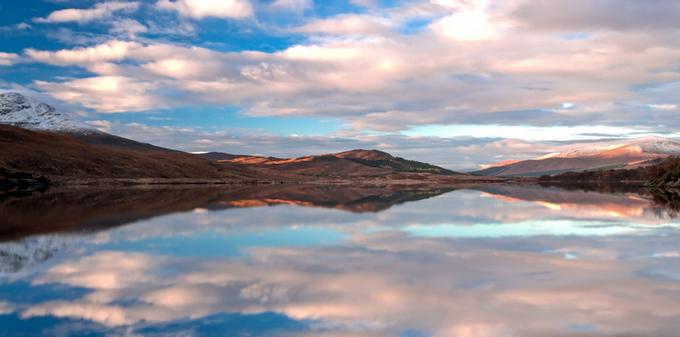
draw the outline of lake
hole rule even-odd
[[[242,188],[143,188],[50,190],[43,193],[1,196],[0,206],[0,336],[387,336],[410,337],[449,336],[459,337],[676,336],[680,330],[680,220],[677,194],[591,191],[536,186],[486,185],[458,189],[261,186]]]

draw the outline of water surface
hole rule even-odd
[[[426,336],[495,337],[518,336],[676,336],[680,328],[680,235],[675,195],[626,192],[609,193],[528,186],[491,185],[468,189],[430,189],[282,187],[231,189],[193,188],[93,190],[54,190],[22,197],[3,195],[0,205],[0,336]]]

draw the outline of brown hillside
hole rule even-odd
[[[246,179],[255,175],[245,168],[239,168],[217,164],[203,158],[187,153],[150,148],[128,149],[103,145],[95,145],[87,144],[69,135],[40,131],[33,131],[0,124],[0,166],[12,170],[44,175],[54,179],[65,178],[74,179],[103,178],[180,178],[203,179]]]

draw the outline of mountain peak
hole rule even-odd
[[[65,132],[75,132],[84,133],[97,132],[95,129],[81,122],[75,120],[48,104],[41,102],[17,92],[0,93],[0,124],[7,124],[24,128],[38,130],[45,130]]]
[[[370,150],[360,149],[351,150],[335,154],[336,157],[343,158],[351,159],[370,160],[381,160],[393,158],[389,153],[374,149]]]

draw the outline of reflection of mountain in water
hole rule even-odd
[[[219,209],[235,207],[253,207],[283,205],[291,205],[307,207],[319,207],[336,209],[358,213],[383,211],[395,205],[426,199],[451,191],[453,189],[435,188],[425,188],[397,189],[388,187],[382,188],[359,188],[315,187],[286,186],[277,188],[259,188],[240,191],[223,196],[219,203],[210,206],[210,209]]]
[[[533,185],[498,185],[483,185],[476,189],[506,200],[517,200],[534,202],[550,208],[566,211],[572,210],[583,215],[596,214],[619,218],[643,220],[651,220],[677,217],[680,206],[680,194],[672,191],[653,191],[639,188],[603,186],[599,188],[590,185],[585,188],[574,186],[567,188],[563,186],[556,187]]]
[[[5,273],[14,273],[31,266],[47,260],[70,244],[73,240],[68,237],[60,235],[46,235],[26,238],[15,241],[5,242],[0,242],[0,274]]]
[[[448,192],[450,189],[417,188],[397,189],[391,187],[377,188],[350,188],[311,186],[273,186],[264,188],[260,186],[249,188],[204,187],[151,189],[145,188],[125,188],[110,190],[89,189],[77,190],[53,190],[43,193],[38,193],[22,198],[9,198],[0,203],[0,212],[3,216],[0,228],[0,240],[13,240],[36,234],[83,231],[90,232],[122,225],[170,213],[190,211],[199,208],[211,210],[246,207],[256,207],[288,204],[298,206],[331,208],[354,212],[378,212],[406,202],[424,199]]]
[[[680,190],[661,190],[655,189],[650,192],[654,202],[654,209],[657,214],[661,215],[666,214],[672,218],[677,218],[680,214]]]

